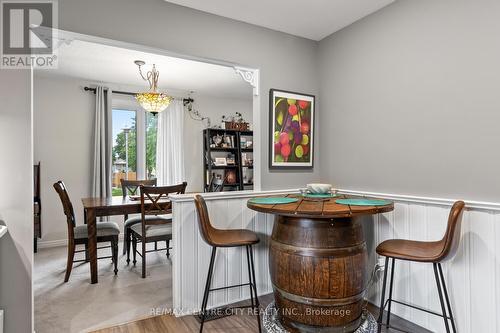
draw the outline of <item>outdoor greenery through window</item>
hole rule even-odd
[[[152,179],[156,178],[156,156],[157,136],[158,116],[153,116],[151,113],[140,110],[133,110],[118,108],[112,110],[112,133],[113,139],[112,162],[112,196],[122,196],[122,191],[120,181],[122,179],[134,180],[141,179]]]
[[[157,138],[158,116],[154,116],[154,115],[146,111],[146,175],[147,179],[152,179],[156,178],[156,154]]]
[[[112,196],[122,196],[122,191],[120,183],[120,179],[126,179],[133,180],[137,179],[137,132],[136,119],[137,121],[136,111],[116,109],[113,109],[112,114],[112,133],[113,139],[112,162]]]

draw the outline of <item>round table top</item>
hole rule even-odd
[[[377,214],[387,212],[394,210],[394,203],[382,206],[360,206],[339,204],[335,202],[338,199],[361,198],[344,195],[339,195],[335,197],[323,199],[311,198],[306,198],[299,194],[290,194],[288,195],[275,195],[271,197],[287,197],[298,198],[297,202],[282,204],[257,204],[253,203],[249,200],[247,203],[247,207],[255,211],[272,214],[286,216],[308,218],[338,218]]]

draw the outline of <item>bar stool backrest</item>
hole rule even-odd
[[[74,210],[65,185],[63,181],[59,181],[55,183],[54,182],[53,186],[60,198],[63,206],[63,210],[66,217],[68,229],[68,235],[69,239],[74,239],[74,229],[76,222]]]
[[[464,201],[456,201],[453,205],[450,211],[448,221],[446,232],[443,238],[439,243],[442,247],[442,251],[440,257],[439,255],[438,261],[444,261],[452,258],[456,253],[460,242],[462,219],[463,221],[463,213],[465,205]]]
[[[201,234],[205,242],[212,246],[216,246],[212,240],[212,235],[217,232],[217,229],[213,227],[210,221],[208,210],[204,198],[200,195],[196,195],[194,200],[198,215],[198,221]]]

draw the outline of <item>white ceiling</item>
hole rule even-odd
[[[193,91],[198,94],[230,98],[252,99],[252,87],[237,74],[233,68],[172,57],[77,40],[73,40],[69,45],[62,45],[58,50],[58,69],[37,70],[38,73],[42,72],[46,76],[66,76],[78,78],[88,81],[99,82],[121,86],[133,86],[142,87],[146,91],[149,87],[148,83],[141,78],[134,60],[142,60],[147,63],[143,68],[144,75],[155,64],[157,69],[160,73],[159,80],[159,90],[166,92],[170,90],[185,92]]]
[[[210,13],[260,26],[302,37],[318,41],[339,30],[395,1],[394,0],[274,0],[167,0],[165,1]]]

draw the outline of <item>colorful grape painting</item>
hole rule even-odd
[[[281,163],[285,162],[290,163],[309,163],[311,159],[311,151],[310,147],[311,141],[311,102],[306,100],[293,99],[275,96],[274,101],[274,154],[273,158],[274,162]]]

